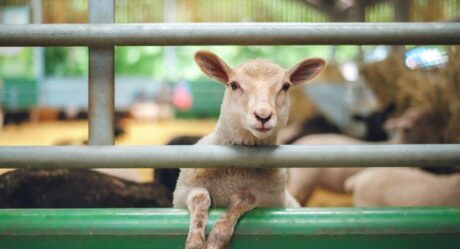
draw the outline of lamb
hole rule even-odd
[[[345,193],[344,184],[346,179],[362,170],[364,168],[357,168],[354,167],[350,168],[288,168],[288,182],[287,186],[289,192],[301,205],[305,205],[313,193],[314,189],[318,186],[337,193]],[[293,143],[299,145],[343,145],[362,144],[363,141],[342,135],[336,134],[317,134],[305,136]]]
[[[277,133],[287,122],[289,109],[288,89],[292,86],[300,85],[312,79],[324,68],[325,62],[320,58],[305,59],[287,71],[277,65],[265,60],[253,60],[231,69],[223,60],[213,53],[206,51],[198,51],[195,55],[195,61],[203,72],[208,76],[224,84],[226,88],[221,109],[221,113],[215,131],[199,140],[197,144],[206,145],[241,145],[245,146],[274,145],[276,141]],[[233,233],[236,222],[241,215],[257,207],[299,207],[298,203],[287,192],[285,188],[287,175],[285,169],[213,168],[215,169],[181,169],[173,199],[173,207],[178,208],[188,208],[190,215],[190,226],[185,248],[227,248]],[[214,207],[227,207],[227,211],[217,223],[210,233],[206,244],[205,237],[205,226],[210,205]]]
[[[392,139],[379,143],[398,144],[439,143],[442,136],[442,129],[438,129],[436,122],[437,118],[432,111],[423,108],[413,107],[406,110],[401,117],[390,119],[384,124],[386,130],[393,134]],[[344,183],[350,177],[364,169],[362,168],[290,168],[288,171],[289,174],[288,187],[289,192],[293,195],[300,204],[305,204],[311,196],[315,187],[320,186],[328,190],[339,193],[346,193]],[[308,144],[335,145],[360,144],[377,144],[363,141],[342,135],[336,134],[318,134],[306,136],[296,141],[294,144],[304,145]]]
[[[460,206],[460,174],[442,175],[434,175],[415,168],[369,168],[348,179],[345,184],[347,190],[354,193],[354,205],[360,207],[404,206]]]

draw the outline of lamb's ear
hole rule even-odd
[[[287,77],[290,82],[294,85],[297,85],[305,83],[311,80],[317,76],[324,68],[326,64],[324,60],[319,58],[312,58],[310,59],[306,59],[297,64],[287,71]]]
[[[223,60],[216,55],[208,51],[199,51],[195,53],[195,61],[203,72],[208,76],[225,84],[227,84],[229,80],[229,76],[232,70]]]

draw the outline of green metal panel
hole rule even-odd
[[[217,118],[220,113],[220,109],[225,88],[222,84],[215,81],[204,79],[201,80],[193,81],[189,82],[188,86],[189,86],[192,94],[193,100],[193,104],[190,110],[185,112],[179,111],[176,112],[176,118]]]
[[[3,81],[3,90],[0,86],[0,97],[1,103],[5,109],[11,110],[15,110],[26,109],[36,106],[38,101],[38,86],[36,80],[21,78],[4,78]]]
[[[399,208],[377,209],[330,208],[318,209],[305,208],[281,210],[271,209],[257,209],[244,216],[237,225],[231,248],[335,248],[376,248],[433,248],[441,246],[445,248],[460,248],[460,208]],[[188,215],[185,210],[171,209],[50,209],[46,210],[0,210],[0,249],[23,248],[81,248],[127,248],[131,249],[144,248],[183,248],[188,227]],[[212,210],[207,228],[207,233],[221,214],[223,210]]]

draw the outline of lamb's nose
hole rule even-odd
[[[270,113],[263,115],[256,113],[254,113],[255,116],[257,120],[261,122],[263,124],[264,124],[270,120],[272,116],[272,115],[271,111]]]

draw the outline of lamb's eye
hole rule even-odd
[[[287,92],[290,87],[290,83],[284,83],[282,87],[282,90],[286,92]]]
[[[238,89],[239,87],[237,82],[234,81],[230,83],[230,87],[231,87],[233,91],[234,89],[234,91]]]

